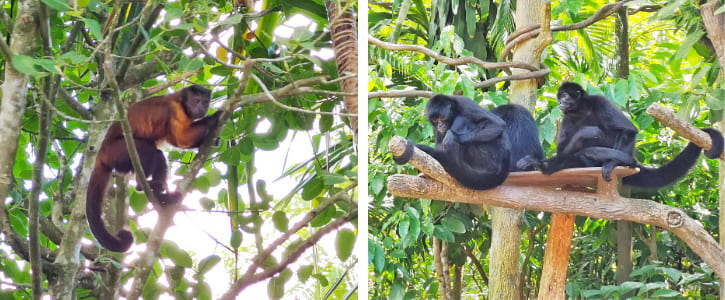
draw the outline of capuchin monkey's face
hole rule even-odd
[[[210,101],[211,91],[198,85],[194,85],[186,88],[181,91],[181,100],[185,111],[190,119],[195,120],[203,118],[207,113],[209,107]]]

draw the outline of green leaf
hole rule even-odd
[[[43,0],[41,1],[49,7],[60,12],[65,12],[71,9],[70,8],[67,4],[67,1],[63,0]]]
[[[443,226],[436,225],[434,228],[434,236],[444,241],[449,242],[454,242],[455,238],[453,234],[449,231],[442,227]]]
[[[206,210],[210,210],[214,208],[215,206],[215,202],[212,200],[206,197],[204,197],[198,200],[203,209]]]
[[[278,231],[282,232],[286,232],[288,231],[288,227],[289,221],[285,212],[283,211],[275,211],[272,216],[272,218],[274,226]]]
[[[99,23],[94,19],[85,18],[83,19],[84,23],[88,26],[90,32],[94,37],[97,41],[99,41],[103,40],[103,35],[101,27]]]
[[[680,7],[687,1],[685,0],[676,0],[678,1],[670,2],[669,4],[662,8],[658,10],[654,18],[654,19],[661,20],[669,19],[674,17],[675,16],[675,12],[680,9]]]
[[[696,30],[686,36],[684,41],[683,41],[674,58],[677,59],[685,57],[695,44],[700,41],[705,34],[704,30]]]
[[[304,283],[307,281],[314,271],[314,267],[311,265],[307,265],[299,268],[297,273],[298,279],[300,282]]]
[[[198,264],[198,268],[197,273],[202,275],[207,273],[209,271],[217,264],[221,261],[221,257],[220,257],[216,255],[210,255],[210,256],[203,258]]]
[[[389,298],[391,300],[402,300],[404,299],[405,291],[405,286],[398,281],[396,281],[391,288]],[[446,1],[441,1],[444,2]]]
[[[281,299],[284,295],[284,284],[285,282],[278,277],[273,277],[275,278],[270,279],[267,286],[267,290],[269,299]]]
[[[385,176],[382,174],[376,174],[373,179],[371,183],[371,188],[373,192],[373,194],[378,194],[383,190],[385,182]]]
[[[218,23],[218,26],[237,25],[242,21],[243,16],[240,14],[235,14]]]
[[[206,282],[202,281],[194,285],[193,293],[197,300],[198,299],[203,300],[212,299],[212,295],[211,288]]]
[[[88,59],[88,56],[79,53],[75,51],[71,51],[63,54],[58,57],[58,60],[67,60],[72,64],[78,64],[84,62]]]
[[[230,240],[230,244],[232,248],[237,249],[240,247],[242,240],[242,234],[240,230],[238,229],[234,229],[232,232],[232,234]]]
[[[460,233],[464,233],[467,231],[463,222],[457,218],[453,216],[446,216],[448,217],[444,217],[441,221],[441,225],[447,230],[451,232]]]
[[[724,107],[724,103],[725,99],[721,98],[718,98],[708,93],[705,97],[705,101],[708,107],[713,110],[722,110]]]
[[[181,64],[179,68],[179,71],[184,72],[190,72],[195,71],[202,68],[205,64],[203,60],[199,59],[192,59],[194,60],[189,60],[185,63]]]
[[[338,232],[336,237],[335,246],[338,258],[343,262],[347,260],[351,255],[355,245],[355,240],[356,236],[352,229],[343,229]]]
[[[303,188],[303,190],[301,195],[303,200],[310,200],[315,198],[321,194],[323,190],[324,184],[324,180],[319,177],[315,177],[308,181]]]
[[[319,227],[329,223],[335,215],[336,211],[335,207],[330,206],[332,207],[329,207],[324,210],[310,222],[310,225],[314,227]]]
[[[42,74],[36,69],[35,58],[25,55],[16,55],[12,57],[12,66],[19,72],[31,76],[36,76]]]
[[[651,294],[650,298],[667,297],[676,297],[681,295],[677,292],[669,289],[660,289]]]
[[[178,247],[176,243],[166,241],[162,243],[161,252],[162,254],[172,260],[176,265],[181,267],[190,268],[193,266],[193,262],[191,256],[185,251]]]
[[[628,99],[629,92],[628,81],[625,79],[618,79],[614,87],[613,100],[619,107],[623,107],[625,106]]]

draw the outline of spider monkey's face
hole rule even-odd
[[[557,98],[559,105],[559,109],[565,114],[575,112],[579,108],[582,96],[584,95],[584,91],[581,87],[574,83],[565,82],[559,89],[557,94]]]
[[[453,109],[451,101],[432,101],[428,103],[426,108],[426,112],[429,122],[433,125],[436,136],[443,136],[448,130],[452,121],[453,115]]]
[[[181,96],[181,100],[184,106],[184,108],[190,119],[194,120],[202,118],[206,115],[209,107],[211,91],[203,87],[197,85],[193,85],[182,90]]]
[[[450,122],[446,116],[436,116],[434,117],[429,119],[433,126],[436,133],[436,135],[441,134],[445,135],[444,134],[448,131]]]

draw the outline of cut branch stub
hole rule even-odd
[[[454,178],[449,175],[438,161],[423,151],[416,147],[414,147],[414,152],[412,158],[407,162],[414,166],[423,173],[437,181],[441,182],[449,186],[454,186],[463,189],[463,188]],[[401,156],[405,151],[408,141],[400,136],[394,136],[389,143],[390,152],[395,156]]]
[[[708,150],[712,147],[712,141],[709,135],[705,132],[679,118],[670,110],[656,103],[654,103],[648,107],[647,112],[649,114],[658,121],[682,136],[684,138],[690,141],[703,149]],[[725,160],[725,152],[720,157],[721,160]]]
[[[428,178],[416,176],[396,174],[388,177],[388,190],[392,195],[400,197],[432,199],[479,205],[490,205],[502,207],[578,215],[610,220],[624,220],[657,226],[671,231],[684,241],[709,266],[721,277],[725,276],[725,253],[712,236],[709,235],[700,222],[691,218],[679,209],[648,200],[628,198],[619,196],[607,196],[596,193],[589,193],[557,190],[550,187],[522,186],[503,185],[493,189],[484,191],[476,191],[460,187],[449,186]]]

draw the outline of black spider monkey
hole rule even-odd
[[[530,156],[524,158],[517,162],[518,166],[524,168],[535,167],[547,175],[563,169],[583,167],[602,167],[602,177],[610,182],[612,169],[617,166],[639,167],[641,172],[623,178],[623,184],[632,186],[646,188],[656,188],[668,185],[683,177],[696,162],[702,149],[691,142],[670,162],[659,168],[648,168],[636,161],[633,156],[636,136],[638,131],[631,121],[625,117],[623,113],[615,108],[606,98],[598,95],[588,95],[580,85],[570,82],[563,82],[557,94],[560,109],[564,114],[560,127],[557,142],[557,153],[555,157],[543,160]],[[705,156],[712,159],[718,157],[723,152],[724,142],[721,132],[711,128],[702,129],[709,134],[712,140],[712,148],[704,152]]]
[[[524,107],[516,105],[506,105],[498,107],[492,111],[487,111],[469,98],[457,96],[436,95],[429,100],[426,107],[426,115],[429,122],[433,125],[435,138],[435,148],[425,145],[416,146],[439,161],[446,171],[466,188],[481,190],[491,189],[503,183],[510,171],[521,171],[514,165],[517,160],[527,155],[543,158],[543,150],[539,141],[536,125],[530,113]],[[413,144],[410,140],[403,155],[394,158],[395,163],[404,164],[413,156]]]

